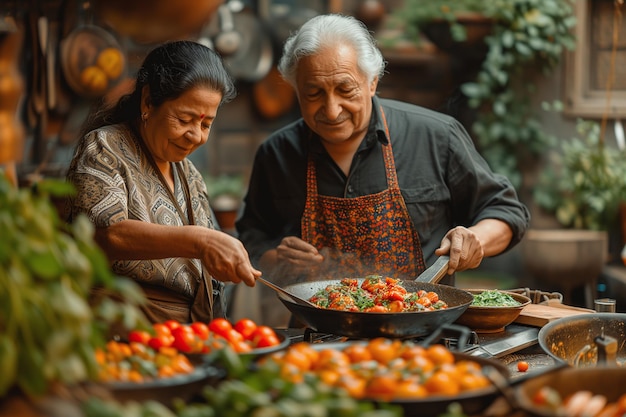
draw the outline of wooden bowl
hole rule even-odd
[[[531,302],[529,298],[523,295],[503,290],[498,291],[509,295],[521,304],[517,306],[476,306],[470,305],[460,317],[456,321],[457,324],[466,326],[478,333],[494,333],[503,331],[505,327],[513,322],[520,314],[523,308]],[[467,289],[473,296],[489,290],[483,289]]]

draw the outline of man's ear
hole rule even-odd
[[[370,84],[370,96],[372,97],[376,94],[379,77],[377,76],[376,75]]]

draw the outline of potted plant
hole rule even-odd
[[[242,203],[242,201],[246,187],[244,179],[242,175],[231,175],[223,174],[218,176],[206,175],[204,177],[208,192],[210,205],[215,214],[216,219],[223,230],[234,230],[235,225],[235,221]]]
[[[486,2],[478,0],[438,1],[429,1],[407,0],[399,15],[409,24],[406,30],[417,39],[423,34],[440,49],[452,53],[462,51],[462,47],[473,46],[482,43],[485,37],[491,33],[496,11],[493,6],[494,2]]]
[[[446,20],[449,25],[451,37],[460,42],[467,36],[466,28],[462,23],[468,11],[480,14],[492,22],[490,32],[484,38],[486,52],[474,77],[464,82],[460,88],[470,108],[476,110],[475,120],[472,124],[470,132],[475,139],[479,150],[493,169],[507,176],[518,188],[522,186],[522,168],[526,162],[541,154],[554,143],[554,138],[546,133],[538,119],[538,115],[530,104],[530,98],[535,91],[532,77],[536,74],[547,75],[558,65],[564,50],[575,48],[575,38],[571,31],[576,21],[572,6],[574,0],[498,0],[488,1],[466,0],[406,0],[404,7],[398,10],[397,15],[407,23],[407,28],[422,31],[432,21]]]
[[[578,136],[563,142],[560,149],[555,148],[549,158],[550,164],[540,176],[534,190],[534,200],[538,207],[554,217],[560,228],[530,229],[521,245],[525,264],[534,277],[563,288],[566,294],[579,285],[585,285],[585,304],[592,309],[597,278],[609,257],[609,231],[617,230],[620,203],[626,200],[626,152],[604,144],[601,126],[595,121],[579,119],[577,123]]]
[[[93,226],[85,216],[79,216],[71,225],[61,221],[49,197],[53,195],[68,195],[70,184],[45,179],[36,184],[36,188],[16,188],[4,175],[0,175],[0,294],[0,402],[25,398],[35,401],[49,396],[54,397],[60,387],[78,387],[82,382],[95,381],[98,370],[95,349],[104,346],[111,325],[122,322],[127,328],[148,324],[136,305],[145,299],[138,286],[131,280],[113,275],[107,259],[93,239]],[[97,285],[105,288],[118,298],[104,298],[97,305],[89,301],[90,289]]]

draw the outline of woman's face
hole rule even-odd
[[[212,123],[215,119],[222,97],[220,92],[204,87],[198,87],[188,90],[176,99],[166,101],[158,107],[152,106],[146,98],[150,91],[145,87],[142,102],[142,114],[147,112],[147,120],[140,124],[142,136],[158,165],[166,165],[170,162],[178,162],[185,158],[207,141]]]
[[[299,62],[296,80],[297,92],[302,116],[307,125],[323,139],[327,144],[338,145],[355,140],[360,141],[366,133],[370,120],[372,108],[371,100],[376,91],[377,78],[368,83],[367,77],[359,71],[357,64],[357,57],[353,48],[343,44],[337,44],[322,50],[316,55],[303,57]]]

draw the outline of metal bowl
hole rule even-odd
[[[614,367],[612,368],[566,368],[527,380],[515,387],[514,396],[516,405],[528,415],[542,417],[562,417],[564,414],[558,414],[556,410],[542,407],[533,402],[534,395],[543,387],[547,386],[556,390],[562,399],[574,393],[583,390],[606,396],[608,402],[615,402],[623,394],[626,383],[626,368]]]
[[[539,344],[544,352],[560,362],[564,362],[577,367],[592,367],[597,365],[598,337],[613,338],[617,343],[617,349],[615,353],[615,362],[619,365],[626,365],[626,314],[620,313],[588,313],[574,316],[560,318],[549,323],[540,329],[538,336]]]
[[[505,327],[513,322],[520,314],[523,308],[531,302],[530,298],[520,294],[513,292],[497,290],[501,292],[509,295],[521,304],[517,306],[486,306],[488,307],[470,305],[456,321],[457,324],[468,327],[478,333],[494,333],[504,331]],[[476,295],[489,290],[483,289],[468,289],[467,291],[473,295]]]

